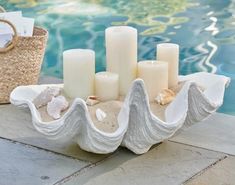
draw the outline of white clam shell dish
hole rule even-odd
[[[85,101],[79,98],[75,99],[65,114],[60,119],[48,122],[43,122],[39,112],[33,103],[34,98],[49,86],[63,87],[63,84],[55,85],[41,85],[21,86],[16,88],[11,94],[10,99],[11,103],[17,106],[28,106],[32,115],[32,122],[36,130],[48,138],[52,139],[71,138],[75,137],[79,146],[86,151],[102,154],[113,152],[121,145],[129,149],[137,154],[141,154],[147,152],[151,146],[169,138],[182,128],[189,126],[204,119],[217,110],[222,105],[225,89],[231,80],[228,77],[202,72],[184,76],[179,76],[179,80],[185,82],[175,99],[168,105],[165,111],[165,121],[163,121],[154,114],[151,110],[147,94],[144,86],[144,82],[140,79],[134,81],[123,103],[123,105],[117,117],[117,122],[119,126],[115,132],[109,133],[100,130],[96,128],[92,120]],[[200,90],[199,86],[205,90]]]

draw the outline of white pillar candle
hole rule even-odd
[[[104,101],[114,100],[118,99],[119,95],[119,79],[118,74],[107,72],[98,72],[100,73],[96,73],[95,78],[95,93],[99,100]]]
[[[111,72],[116,73],[119,75],[119,91],[120,95],[126,95],[132,82],[136,77],[137,65],[137,31],[135,28],[127,26],[112,26],[114,27],[110,27],[105,30],[106,50],[107,71]]]
[[[144,80],[145,85],[149,98],[150,101],[152,102],[163,89],[168,89],[168,62],[156,61],[146,60],[148,61],[140,61],[138,64],[138,77]]]
[[[95,52],[91,50],[87,49],[72,49],[63,52],[63,59],[64,81],[64,88],[65,92],[70,98],[74,98],[78,97],[83,99],[85,100],[88,96],[93,95],[94,95],[94,87],[95,65]]]
[[[178,80],[179,62],[179,45],[171,43],[163,43],[157,45],[157,60],[164,61],[168,62],[168,77],[169,81],[168,83],[169,87],[173,87],[177,85],[178,84]]]

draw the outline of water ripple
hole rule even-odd
[[[199,71],[206,71],[214,73],[223,74],[229,76],[233,79],[230,86],[226,91],[225,102],[223,106],[220,110],[228,113],[235,114],[235,107],[230,104],[235,104],[234,92],[235,94],[235,64],[234,60],[235,42],[235,0],[229,0],[218,1],[204,0],[134,0],[130,1],[122,0],[118,1],[114,0],[55,0],[51,1],[47,0],[38,1],[32,0],[27,1],[23,0],[10,0],[6,2],[5,0],[0,0],[0,4],[10,10],[24,9],[24,16],[35,17],[37,24],[48,29],[50,34],[45,60],[42,69],[43,74],[62,77],[62,51],[71,48],[88,48],[96,50],[96,71],[105,70],[105,57],[104,34],[105,28],[111,25],[129,25],[137,28],[139,32],[138,60],[152,59],[156,58],[155,44],[165,42],[173,42],[177,43],[181,46],[180,59],[180,74],[187,74]]]

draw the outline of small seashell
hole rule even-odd
[[[174,97],[170,96],[171,97],[167,97],[163,99],[160,103],[160,105],[164,105],[168,104],[174,100]]]
[[[38,108],[39,108],[43,106],[47,105],[47,103],[51,101],[53,97],[55,97],[59,95],[61,91],[61,88],[57,87],[48,87],[38,95],[33,101],[33,102],[37,109]]]
[[[97,96],[89,96],[86,101],[86,103],[88,106],[92,106],[99,103],[101,101],[99,101]]]
[[[165,105],[171,103],[169,102],[173,101],[176,95],[175,95],[174,91],[173,91],[169,89],[163,89],[165,90],[161,91],[155,99],[156,102],[161,105]]]
[[[155,100],[159,105],[163,99],[163,94],[159,93],[157,97],[156,96]]]
[[[98,108],[96,111],[96,116],[98,121],[103,121],[106,117],[107,116],[105,112]]]
[[[47,111],[48,115],[52,117],[54,119],[59,119],[61,116],[61,112],[67,109],[69,105],[69,104],[65,97],[63,96],[59,96],[57,97],[53,97],[51,101],[47,104]]]

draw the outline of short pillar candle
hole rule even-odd
[[[93,50],[85,49],[72,49],[63,52],[63,59],[64,81],[64,90],[66,94],[67,95],[71,98],[77,98],[77,97],[81,98],[85,100],[88,96],[93,95],[94,95],[94,88],[95,66],[95,53]]]
[[[119,91],[120,95],[126,95],[132,82],[136,77],[137,67],[137,39],[138,35],[137,33],[137,29],[127,26],[114,26],[110,27],[105,30],[106,52],[107,67],[107,71],[111,72],[116,73],[119,75]]]
[[[168,89],[168,64],[167,62],[157,61],[147,60],[145,61],[140,61],[138,64],[138,77],[142,79],[143,79],[149,97],[149,101],[151,102],[155,101],[154,100],[160,92],[164,89]]]
[[[157,45],[157,60],[162,61],[168,62],[168,78],[169,82],[168,83],[169,87],[173,87],[177,85],[178,84],[178,80],[179,62],[179,45],[171,43],[163,43]]]
[[[95,94],[99,99],[101,101],[117,100],[119,96],[119,78],[118,74],[113,73],[109,72],[98,72],[100,73],[96,73],[95,78]]]

